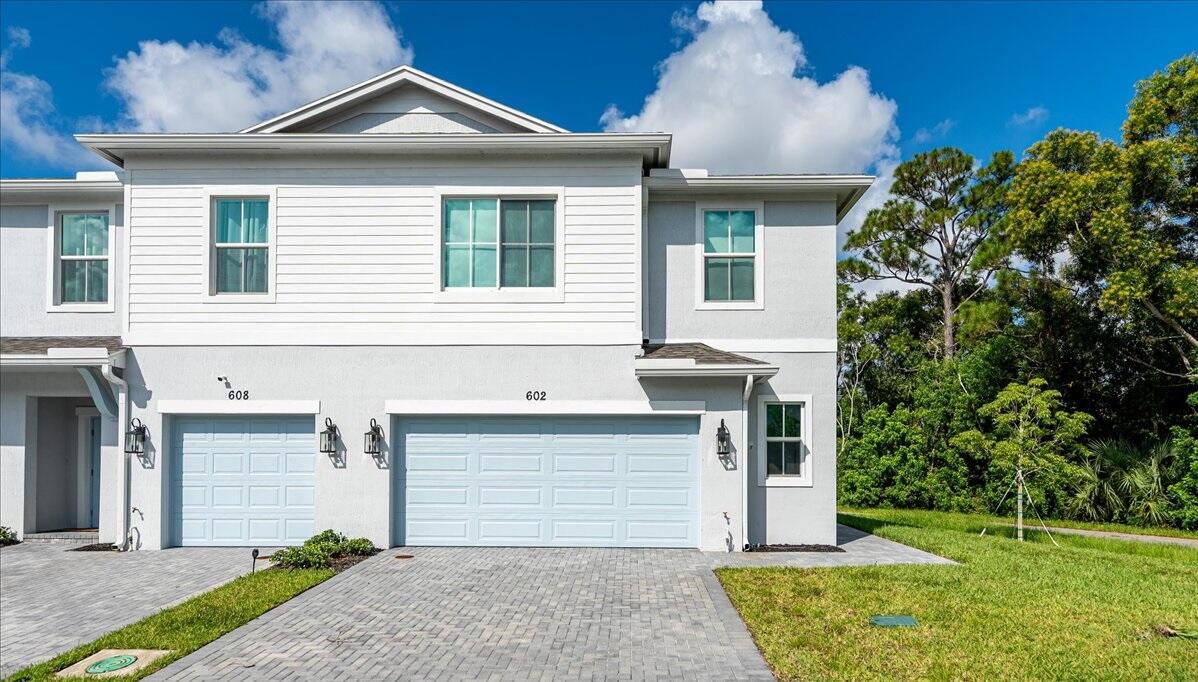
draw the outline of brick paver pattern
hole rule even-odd
[[[844,529],[847,552],[832,554],[719,554],[685,550],[619,549],[411,548],[387,550],[163,669],[150,679],[181,681],[226,679],[281,680],[771,680],[772,675],[710,568],[716,565],[786,564],[795,566],[946,561],[902,545]]]
[[[76,544],[26,543],[0,549],[0,676],[6,676],[27,665],[47,659],[231,579],[251,569],[250,549],[224,549],[194,548],[122,553],[70,551]]]

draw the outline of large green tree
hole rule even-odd
[[[1007,210],[1005,195],[1013,174],[1013,156],[1008,152],[997,152],[987,166],[975,168],[975,158],[956,148],[941,148],[916,155],[896,168],[890,199],[880,208],[870,211],[861,228],[849,234],[845,249],[853,256],[842,262],[842,274],[851,281],[888,280],[930,288],[940,299],[944,357],[952,358],[956,351],[956,322],[961,306],[986,288],[993,273],[1006,262],[1003,254],[990,235]]]
[[[1175,367],[1153,369],[1178,376],[1198,377],[1198,114],[1198,57],[1186,56],[1138,84],[1125,124],[1122,143],[1101,139],[1096,133],[1058,130],[1030,148],[1017,170],[1009,196],[1009,219],[1004,225],[1005,236],[1022,257],[1046,272],[1058,270],[1070,285],[1081,291],[1096,291],[1101,309],[1124,325],[1140,325],[1146,329],[1145,339],[1155,340],[1163,334],[1174,349]]]

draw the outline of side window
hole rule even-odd
[[[218,294],[227,293],[268,293],[269,257],[269,200],[264,197],[214,198],[213,215],[213,252],[212,291]]]
[[[445,199],[443,206],[443,288],[527,288],[555,286],[555,200],[486,198]]]
[[[108,299],[110,264],[109,241],[109,216],[107,212],[63,212],[58,215],[57,225],[56,280],[59,304],[89,303],[106,303]]]
[[[753,210],[704,210],[703,218],[703,300],[709,302],[752,301],[756,298],[755,285],[755,274],[757,250],[756,237],[756,216]]]
[[[812,485],[812,454],[810,439],[810,395],[783,395],[759,402],[759,424],[757,453],[758,486],[806,487]]]

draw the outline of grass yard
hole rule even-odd
[[[1058,535],[1059,549],[1040,532],[1029,532],[1029,541],[1021,544],[1009,538],[1014,529],[997,527],[989,517],[903,510],[856,510],[840,514],[840,522],[959,561],[959,566],[927,565],[820,569],[758,568],[719,569],[717,573],[774,672],[782,679],[1198,679],[1198,639],[1159,636],[1153,628],[1162,625],[1198,632],[1198,551],[1184,547]],[[910,614],[920,620],[917,628],[882,629],[868,624],[873,614]],[[990,529],[984,538],[977,535],[986,524]]]
[[[332,576],[335,572],[330,569],[279,569],[275,568],[241,577],[187,601],[108,634],[47,661],[18,671],[7,680],[62,680],[54,676],[56,672],[102,649],[117,648],[169,649],[173,652],[158,660],[135,676],[121,676],[119,680],[137,680],[153,672],[244,624]]]

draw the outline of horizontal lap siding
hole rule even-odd
[[[526,324],[531,337],[541,325],[556,325],[587,343],[589,325],[626,326],[630,338],[639,338],[637,277],[640,215],[639,164],[611,161],[594,165],[504,165],[486,169],[450,166],[377,169],[254,169],[228,173],[204,170],[135,170],[131,176],[129,316],[130,333],[201,330],[203,325],[288,325],[335,324],[349,335],[357,329],[418,331],[419,325]],[[564,187],[563,211],[565,238],[555,253],[564,263],[563,300],[551,302],[449,302],[436,300],[437,228],[436,187]],[[209,279],[203,263],[209,230],[204,223],[206,188],[216,192],[221,185],[277,186],[274,302],[224,303],[203,300]]]

